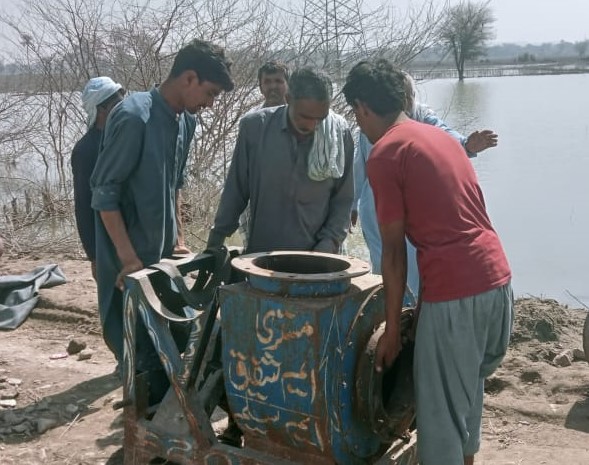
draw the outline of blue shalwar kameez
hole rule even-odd
[[[92,193],[92,207],[97,211],[96,234],[98,299],[100,315],[105,341],[120,363],[123,359],[123,323],[122,294],[115,286],[116,278],[122,267],[113,244],[99,216],[99,212],[119,210],[123,217],[131,243],[144,267],[159,262],[161,258],[171,256],[177,239],[176,212],[176,191],[182,187],[190,142],[194,134],[196,123],[195,117],[186,113],[176,114],[163,98],[156,88],[148,92],[139,92],[131,95],[117,106],[109,115],[99,156],[91,179]],[[140,323],[138,330],[137,368],[141,371],[159,369],[161,365],[144,327]]]

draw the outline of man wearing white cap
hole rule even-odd
[[[81,95],[82,105],[87,115],[87,133],[75,144],[71,158],[73,178],[75,213],[78,232],[85,252],[92,265],[92,273],[95,278],[95,261],[96,257],[95,244],[95,213],[91,206],[92,195],[89,181],[97,160],[101,139],[108,115],[113,107],[123,99],[124,93],[123,87],[108,77],[103,76],[90,79],[83,90]]]

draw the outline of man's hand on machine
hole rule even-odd
[[[122,261],[122,268],[119,273],[117,277],[115,285],[119,290],[124,291],[124,277],[132,273],[140,270],[144,268],[143,264],[139,258],[135,255],[131,257]]]
[[[396,359],[402,348],[402,342],[401,338],[400,325],[392,325],[386,324],[384,332],[379,339],[375,354],[375,368],[377,372],[382,372],[393,364],[394,360]]]
[[[212,251],[221,249],[224,245],[225,240],[225,236],[220,234],[213,229],[211,229],[208,238],[206,246],[206,251]]]

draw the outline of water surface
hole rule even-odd
[[[552,298],[578,306],[571,294],[589,304],[589,75],[560,75],[469,79],[462,83],[454,80],[433,80],[419,84],[418,99],[429,105],[452,126],[467,135],[473,130],[490,128],[499,134],[499,146],[481,153],[473,162],[483,190],[491,219],[501,238],[513,271],[513,283],[516,296],[532,295]],[[359,243],[359,233],[352,242]],[[353,248],[362,256],[366,252]]]

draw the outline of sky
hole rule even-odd
[[[495,24],[496,38],[492,43],[499,43],[512,42],[524,45],[528,43],[539,44],[546,42],[558,42],[562,40],[573,42],[589,39],[589,0],[490,0],[490,5],[496,18]],[[418,6],[424,0],[363,0],[368,7],[380,5],[384,2],[397,7],[402,11],[411,3]],[[16,0],[0,0],[0,11],[14,12]],[[286,5],[295,2],[301,2],[305,0],[273,0],[277,5]],[[443,5],[447,0],[432,0],[439,5]],[[449,0],[451,4],[456,4],[460,0]],[[4,31],[0,24],[0,35]]]
[[[490,0],[490,5],[496,18],[494,25],[496,33],[496,39],[491,43],[503,43],[510,42],[524,45],[528,43],[539,44],[546,42],[558,42],[562,40],[573,42],[589,39],[589,0]],[[423,3],[419,0],[364,0],[367,5],[380,5],[384,2],[389,3],[402,9],[409,3],[416,5]],[[436,4],[443,5],[446,0],[433,0]],[[458,4],[459,0],[450,0],[450,4]]]
[[[513,42],[522,44],[531,43],[556,42],[563,40],[573,42],[589,39],[589,0],[491,0],[490,5],[494,12],[496,19],[495,25],[496,31],[496,43]]]

